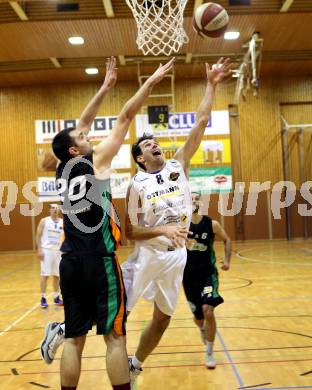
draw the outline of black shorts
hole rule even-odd
[[[65,338],[78,337],[87,334],[95,323],[97,326],[97,334],[108,334],[113,330],[116,335],[125,335],[126,307],[126,296],[122,278],[122,274],[115,254],[105,255],[86,254],[82,255],[72,254],[63,254],[60,266],[60,285],[63,298],[65,315]]]
[[[183,285],[187,301],[196,319],[200,320],[204,318],[202,307],[203,305],[207,305],[215,307],[224,302],[223,298],[219,295],[218,290],[219,283],[218,276],[218,272],[216,267],[213,272],[204,272],[200,270],[186,268],[184,272]]]

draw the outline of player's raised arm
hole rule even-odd
[[[103,141],[94,148],[94,161],[96,168],[100,169],[109,167],[112,159],[116,154],[121,146],[128,131],[131,122],[152,90],[153,86],[161,81],[170,70],[175,59],[173,58],[164,65],[160,64],[158,68],[146,81],[132,98],[126,102],[119,115],[110,135]]]
[[[116,61],[115,57],[111,57],[107,60],[106,67],[106,72],[104,81],[102,85],[98,91],[85,108],[82,113],[78,122],[76,129],[85,133],[88,133],[101,105],[106,94],[113,88],[116,83],[117,79],[117,74]]]
[[[204,96],[197,111],[195,123],[184,145],[175,153],[174,158],[180,161],[186,171],[186,169],[190,160],[198,148],[200,144],[210,117],[217,84],[231,74],[232,65],[229,59],[220,58],[216,65],[214,65],[211,70],[207,62],[206,67],[207,84]]]

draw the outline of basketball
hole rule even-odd
[[[196,8],[193,19],[193,26],[196,32],[202,37],[210,37],[214,38],[219,37],[223,35],[228,25],[229,17],[227,12],[221,5],[211,2],[203,4]]]

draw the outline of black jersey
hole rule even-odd
[[[212,219],[207,216],[203,216],[202,220],[197,224],[191,222],[189,230],[193,233],[188,236],[187,245],[186,243],[187,251],[187,257],[186,270],[205,270],[210,272],[214,272],[216,268],[216,258],[213,246],[215,235],[213,232],[212,223]]]
[[[108,254],[114,252],[120,239],[120,231],[115,221],[119,221],[111,200],[110,182],[109,178],[102,180],[95,178],[93,166],[93,154],[72,159],[67,163],[61,163],[57,168],[56,175],[58,192],[61,197],[62,205],[62,211],[64,219],[64,230],[65,238],[61,248],[61,252],[90,252],[102,254]]]

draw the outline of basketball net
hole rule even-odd
[[[143,51],[144,55],[150,54],[155,55],[163,54],[168,56],[173,52],[177,52],[183,44],[188,42],[188,38],[183,27],[183,13],[187,0],[126,0],[127,4],[131,9],[137,25],[138,33],[136,41],[138,48]]]

